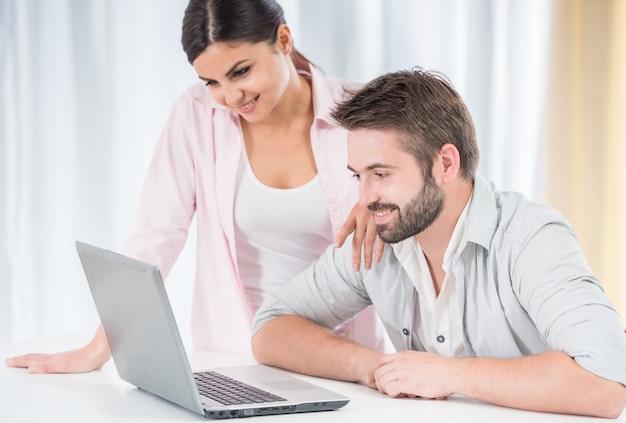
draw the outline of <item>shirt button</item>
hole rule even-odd
[[[404,335],[409,335],[409,330],[407,328],[403,328],[402,332],[403,332]]]
[[[445,341],[445,337],[441,335],[440,335],[436,338],[437,342],[442,343]]]

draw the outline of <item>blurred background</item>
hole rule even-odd
[[[139,192],[154,146],[174,100],[197,79],[180,46],[180,27],[187,0],[0,0],[0,345],[68,333],[92,334],[99,321],[73,244],[77,239],[119,251],[134,221]],[[608,294],[626,322],[626,169],[623,163],[626,153],[626,0],[280,0],[294,36],[296,47],[331,76],[365,82],[385,72],[417,66],[445,73],[469,105],[475,121],[481,155],[479,170],[504,190],[514,190],[559,209],[575,227],[593,270],[603,280]],[[192,227],[187,245],[165,284],[184,339],[188,343],[190,309],[194,271],[195,234]]]

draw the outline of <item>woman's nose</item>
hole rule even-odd
[[[227,106],[235,107],[240,106],[240,102],[245,97],[243,91],[235,87],[224,87],[224,100]]]

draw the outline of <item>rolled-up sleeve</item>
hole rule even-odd
[[[253,335],[263,326],[271,320],[282,315],[296,315],[304,317],[332,330],[342,323],[351,319],[360,311],[372,304],[364,287],[362,272],[353,272],[351,265],[352,255],[351,239],[347,239],[340,250],[330,246],[319,259],[276,292],[268,296],[255,315],[252,330]]]
[[[573,231],[569,226],[563,223],[552,223],[543,227],[525,243],[516,263],[513,281],[522,303],[535,323],[542,336],[553,350],[563,351],[573,358],[579,365],[600,376],[626,385],[626,337],[619,315],[605,294],[601,283],[593,274],[586,261]]]

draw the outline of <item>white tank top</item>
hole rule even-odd
[[[257,179],[252,170],[244,148],[238,172],[234,211],[234,217],[239,275],[246,295],[253,312],[257,310],[268,292],[274,291],[313,262],[335,240],[324,193],[317,175],[305,185],[291,189],[279,189],[266,186]]]

